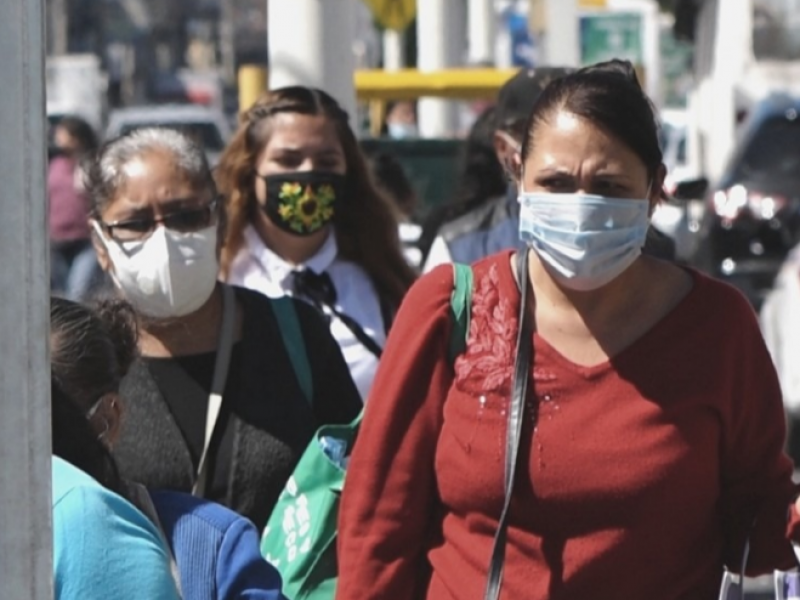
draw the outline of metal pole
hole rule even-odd
[[[68,53],[68,32],[69,16],[67,8],[67,0],[52,0],[50,7],[51,12],[50,19],[50,24],[52,28],[52,46],[51,50],[52,54],[60,55]]]
[[[404,32],[387,28],[383,33],[382,37],[383,59],[384,70],[391,71],[399,70],[405,67],[404,52]]]
[[[557,66],[578,66],[580,61],[579,16],[577,0],[546,0],[546,18],[547,26],[544,42],[544,51],[546,64]]]
[[[476,64],[485,63],[494,64],[496,29],[497,31],[496,16],[492,0],[468,0],[468,24],[469,62]]]
[[[0,1],[0,80],[4,83],[0,98],[0,171],[1,193],[0,256],[4,257],[0,275],[0,458],[0,598],[47,600],[52,598],[52,577],[49,358],[48,354],[49,286],[45,189],[44,64],[44,21],[43,0]]]
[[[466,25],[464,15],[464,4],[459,0],[417,0],[418,67],[420,71],[435,71],[460,65],[465,47]],[[458,131],[458,115],[456,106],[447,100],[424,98],[419,101],[418,116],[420,133],[425,137],[450,137]]]
[[[268,0],[268,36],[270,63],[269,72],[269,85],[272,89],[289,85],[306,85],[320,88],[334,96],[351,117],[351,122],[356,130],[356,102],[354,82],[354,70],[355,60],[353,50],[356,17],[354,0]]]

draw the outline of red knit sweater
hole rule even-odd
[[[761,572],[794,565],[787,535],[787,510],[796,493],[790,480],[792,465],[783,452],[784,424],[779,385],[751,308],[739,294],[725,285],[694,272],[694,289],[673,311],[635,343],[608,362],[588,369],[569,362],[537,335],[525,435],[510,523],[502,599],[716,599],[724,563],[737,568],[744,539],[750,529],[751,551],[748,572]],[[519,297],[509,265],[508,252],[478,262],[468,349],[452,368],[446,350],[450,334],[449,300],[453,283],[452,268],[444,265],[419,281],[409,294],[393,326],[349,469],[341,510],[338,600],[482,599],[492,542],[502,504],[506,409],[511,383]],[[538,425],[531,423],[538,406]]]

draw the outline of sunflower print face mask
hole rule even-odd
[[[266,183],[267,191],[266,202],[263,209],[270,220],[279,227],[289,233],[300,236],[310,235],[320,230],[335,219],[337,208],[343,200],[346,179],[344,175],[329,172],[307,171],[308,172],[285,173],[261,177]]]

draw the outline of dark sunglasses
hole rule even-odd
[[[159,223],[168,229],[182,233],[191,233],[211,226],[215,219],[218,207],[220,203],[218,197],[206,205],[200,208],[189,208],[172,212],[159,218],[150,217],[118,221],[111,223],[100,222],[102,227],[113,240],[120,241],[137,241],[147,238],[155,229]]]

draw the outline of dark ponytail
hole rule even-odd
[[[84,471],[108,489],[124,496],[123,489],[116,464],[107,447],[98,437],[85,415],[53,380],[51,386],[52,402],[52,452],[56,455]]]
[[[136,356],[137,332],[136,316],[129,304],[119,300],[109,300],[98,305],[96,310],[61,298],[51,298],[51,361],[52,435],[53,453],[89,474],[106,487],[122,495],[124,488],[115,462],[108,448],[98,437],[85,415],[104,395],[118,393],[121,381]]]

